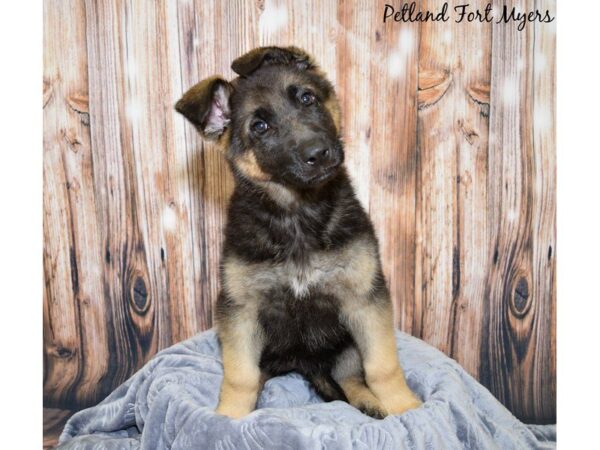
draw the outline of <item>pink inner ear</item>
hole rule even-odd
[[[205,129],[204,131],[208,134],[212,134],[214,133],[221,134],[229,123],[229,117],[228,96],[223,86],[218,86],[215,92],[211,104],[209,113],[206,119]]]

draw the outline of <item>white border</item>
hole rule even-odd
[[[598,135],[600,124],[598,81],[600,74],[597,52],[600,42],[600,2],[563,2],[558,3],[557,20],[557,60],[558,96],[557,100],[558,148],[558,195],[557,204],[558,218],[557,241],[558,311],[558,375],[558,442],[561,449],[585,449],[597,445],[600,414],[598,410],[600,377],[599,349],[600,337],[600,295],[594,283],[600,279],[600,248],[598,236],[600,232],[599,210],[600,150]]]
[[[0,250],[1,277],[0,304],[1,360],[0,385],[2,394],[1,427],[4,432],[0,440],[2,448],[39,449],[42,443],[42,384],[43,379],[42,356],[42,143],[42,2],[15,2],[3,2],[0,17],[0,38],[2,65],[0,85],[0,102],[1,146],[0,177],[1,187]]]
[[[600,2],[562,2],[558,6],[557,19],[558,55],[558,228],[557,251],[558,307],[558,433],[560,449],[587,448],[597,441],[600,367],[597,346],[600,342],[600,295],[594,281],[600,278],[599,212],[600,178],[599,138],[600,122],[598,83],[600,68],[596,54],[600,43]],[[41,96],[42,74],[42,2],[6,2],[0,15],[0,44],[2,48],[1,101],[2,146],[0,168],[2,217],[0,224],[2,279],[0,326],[2,349],[2,366],[0,384],[3,393],[2,428],[7,431],[1,439],[4,448],[39,448],[42,437],[42,227],[42,119]]]

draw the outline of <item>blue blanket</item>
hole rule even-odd
[[[422,341],[400,332],[396,334],[400,359],[410,386],[424,401],[423,406],[399,416],[390,416],[382,420],[371,419],[343,401],[323,403],[305,379],[294,373],[274,378],[267,382],[260,396],[256,411],[241,420],[237,421],[215,414],[222,374],[219,345],[215,332],[211,330],[162,351],[133,376],[98,405],[75,414],[67,423],[59,441],[61,449],[208,449],[229,450],[252,449],[514,449],[555,449],[556,430],[554,425],[543,426],[525,425],[518,420],[454,361]]]

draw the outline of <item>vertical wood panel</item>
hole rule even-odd
[[[421,315],[416,318],[420,335],[459,361],[476,378],[479,367],[478,355],[473,353],[473,348],[480,348],[480,330],[482,318],[481,300],[483,296],[488,263],[486,225],[486,215],[481,213],[486,210],[488,127],[491,48],[491,23],[447,23],[442,27],[432,21],[421,25],[421,42],[419,54],[419,145],[420,164],[418,228],[420,232],[418,258],[417,301]],[[470,7],[483,9],[488,2],[475,2]],[[435,1],[422,4],[422,9],[434,9]]]
[[[210,324],[210,309],[205,311],[202,299],[199,295],[201,278],[197,258],[198,253],[196,232],[195,197],[193,177],[194,172],[189,169],[193,163],[187,150],[184,127],[182,122],[172,114],[174,98],[183,90],[181,75],[186,58],[180,54],[180,20],[185,20],[185,15],[179,10],[177,2],[167,2],[160,5],[160,20],[156,36],[160,43],[161,57],[160,63],[161,73],[161,87],[160,105],[161,117],[165,119],[166,134],[162,138],[164,149],[163,171],[158,173],[167,190],[162,195],[162,210],[160,217],[162,240],[160,249],[161,273],[163,281],[167,286],[166,298],[160,300],[169,305],[167,317],[170,325],[170,332],[169,342],[176,342],[187,338]]]
[[[124,285],[127,290],[123,301],[128,301],[128,313],[136,336],[140,339],[141,349],[140,362],[145,361],[149,355],[168,345],[171,341],[168,305],[182,302],[180,289],[172,289],[163,277],[163,259],[173,257],[177,261],[178,248],[172,245],[166,246],[166,255],[162,258],[159,244],[163,238],[178,221],[180,205],[170,197],[172,190],[167,161],[168,155],[172,148],[168,139],[172,134],[170,124],[172,120],[169,83],[169,69],[167,63],[165,41],[159,37],[168,35],[165,26],[165,13],[160,2],[149,3],[143,0],[132,0],[125,2],[116,2],[118,12],[114,22],[114,27],[119,27],[123,45],[116,73],[117,81],[122,83],[125,111],[120,130],[128,139],[123,142],[127,182],[131,183],[135,195],[131,199],[131,212],[137,223],[133,223],[136,244],[135,257],[128,269]],[[188,314],[184,313],[187,308],[181,308],[178,323],[180,327],[189,325]]]
[[[44,265],[46,276],[44,310],[45,370],[45,400],[60,399],[69,403],[78,403],[103,394],[98,388],[98,384],[108,365],[108,348],[102,280],[102,264],[100,226],[96,212],[89,124],[87,62],[85,14],[82,2],[44,2],[44,234],[45,238]]]
[[[450,320],[452,329],[450,355],[455,358],[475,377],[479,377],[479,357],[473,350],[481,347],[480,332],[483,315],[481,304],[485,288],[485,278],[490,262],[487,241],[487,216],[483,213],[487,208],[488,157],[489,123],[489,95],[491,71],[491,24],[474,22],[463,25],[462,29],[454,29],[458,47],[458,64],[457,82],[461,89],[454,92],[457,96],[455,107],[457,111],[454,125],[457,138],[456,195],[454,207],[455,227],[452,261],[452,300]],[[480,1],[468,5],[483,10],[488,2]]]
[[[337,33],[337,64],[340,69],[337,74],[337,91],[340,101],[342,116],[343,136],[345,140],[346,165],[356,190],[357,196],[365,207],[369,206],[370,162],[371,155],[369,138],[371,133],[372,97],[377,94],[372,87],[372,82],[370,78],[371,64],[380,64],[378,60],[370,58],[374,31],[370,24],[376,12],[370,7],[371,2],[367,0],[360,0],[353,2],[340,2],[338,10],[337,21],[339,25]]]
[[[174,142],[173,157],[176,162],[174,177],[179,180],[178,187],[179,200],[184,206],[184,214],[178,222],[178,227],[168,235],[168,242],[175,244],[185,235],[185,251],[182,256],[181,264],[185,275],[184,282],[189,288],[185,293],[184,303],[171,303],[171,317],[179,317],[181,310],[188,310],[190,315],[194,317],[198,329],[208,328],[211,324],[211,300],[203,288],[208,277],[206,270],[206,243],[204,230],[203,195],[204,162],[197,133],[180,118],[176,117],[174,121]],[[171,63],[180,73],[174,73],[172,102],[176,100],[179,93],[183,92],[199,80],[198,67],[198,47],[210,45],[208,41],[200,42],[202,36],[209,37],[209,29],[202,34],[198,30],[199,25],[194,2],[169,2],[170,20],[176,32],[176,36],[171,36]],[[175,342],[189,335],[186,328],[173,324],[172,337]],[[167,255],[169,277],[173,279],[170,284],[178,281],[175,271],[179,266]],[[188,307],[193,304],[193,309]]]
[[[380,1],[361,13],[363,23],[370,23],[372,27],[365,43],[372,45],[367,57],[369,65],[369,82],[372,91],[370,123],[365,135],[370,156],[368,192],[369,196],[368,210],[381,242],[380,251],[384,271],[395,307],[395,323],[405,331],[411,332],[414,296],[416,222],[415,217],[416,171],[417,135],[416,124],[418,36],[419,32],[417,23],[379,23],[386,1]],[[355,96],[351,91],[346,93],[353,101]],[[364,17],[369,10],[372,16]]]
[[[524,363],[531,365],[528,385],[534,387],[531,397],[519,400],[515,411],[526,420],[552,423],[556,421],[556,286],[555,282],[556,270],[556,155],[555,151],[556,135],[556,32],[555,23],[548,25],[536,24],[534,31],[535,35],[533,65],[533,98],[530,107],[533,111],[533,212],[532,235],[533,256],[532,269],[532,307],[536,318],[528,352],[529,356]],[[535,7],[542,10],[548,9],[552,15],[556,16],[556,3],[551,0],[536,0]]]
[[[55,82],[62,79],[61,86],[70,82],[68,74],[58,74],[57,61],[68,58],[69,43],[83,37],[70,27],[62,31],[66,41],[61,46],[61,40],[54,33],[53,29],[61,12],[57,5],[46,2],[44,6],[44,179],[44,215],[43,219],[45,288],[44,293],[44,358],[45,365],[44,378],[45,387],[44,399],[53,396],[67,400],[71,396],[62,380],[66,379],[71,381],[77,378],[80,367],[80,358],[81,352],[78,320],[75,299],[75,290],[72,285],[74,271],[70,264],[69,234],[62,231],[68,230],[70,221],[68,203],[67,184],[62,157],[60,127],[69,122],[69,117],[57,120],[56,101],[58,87]],[[80,63],[80,55],[73,55],[70,59]],[[59,105],[61,111],[64,115],[65,106]],[[75,78],[80,75],[76,71]]]
[[[417,215],[418,245],[417,250],[416,309],[418,313],[414,332],[446,353],[450,352],[452,329],[450,317],[453,294],[452,276],[454,244],[456,232],[456,221],[454,208],[456,196],[457,150],[459,139],[455,126],[457,113],[454,107],[454,100],[460,99],[462,90],[458,75],[458,49],[453,35],[457,28],[455,24],[448,24],[439,28],[436,23],[426,22],[420,28],[419,63],[418,150],[419,155],[417,197]],[[421,10],[434,10],[437,5],[435,1],[421,2]]]
[[[484,306],[488,308],[482,334],[481,380],[504,404],[525,420],[555,421],[555,379],[552,313],[554,309],[553,259],[547,255],[554,242],[554,146],[546,148],[544,144],[553,138],[553,109],[554,87],[554,58],[547,46],[551,27],[527,27],[523,30],[495,24],[493,30],[493,51],[491,92],[489,168],[488,199],[488,221],[490,225],[490,249],[493,265],[488,274]],[[533,1],[514,2],[520,10],[531,9],[536,5]],[[543,232],[539,227],[542,215],[548,222]],[[546,61],[544,69],[539,68],[542,59]],[[502,3],[494,3],[495,8],[502,8]],[[535,88],[535,79],[542,83]]]
[[[136,176],[137,166],[134,140],[138,131],[133,123],[137,119],[141,109],[140,100],[128,95],[133,87],[125,72],[124,63],[128,60],[131,42],[127,34],[133,32],[128,20],[125,2],[102,2],[86,1],[91,134],[95,188],[97,196],[96,207],[102,220],[103,277],[105,300],[108,309],[107,326],[109,330],[109,367],[104,374],[102,388],[108,391],[142,365],[146,358],[158,349],[155,326],[161,306],[157,301],[157,285],[150,282],[151,267],[148,263],[148,253],[153,249],[146,247],[144,236],[148,234],[144,211],[144,187]]]
[[[382,23],[385,1],[187,0],[149,2],[140,0],[48,0],[44,12],[44,271],[44,398],[47,405],[79,407],[97,402],[159,350],[212,326],[213,305],[219,288],[218,267],[225,208],[234,184],[222,154],[214,145],[202,143],[193,127],[173,111],[174,102],[195,82],[217,73],[232,79],[231,60],[259,45],[297,45],[313,54],[337,89],[341,101],[348,168],[361,202],[368,208],[380,240],[382,260],[396,309],[395,321],[400,328],[424,339],[458,360],[521,418],[545,423],[555,419],[555,284],[554,24],[531,24],[518,32],[515,24],[464,23]],[[516,3],[521,10],[554,8],[553,1],[525,0]],[[419,2],[420,9],[439,9],[441,2]]]

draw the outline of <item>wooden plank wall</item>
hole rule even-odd
[[[210,327],[217,292],[221,228],[232,181],[220,152],[203,142],[172,106],[185,90],[204,77],[219,73],[232,78],[231,60],[258,45],[298,45],[314,55],[337,87],[342,105],[348,166],[361,201],[368,208],[380,238],[384,267],[396,306],[396,322],[400,328],[429,342],[456,359],[522,420],[541,423],[555,422],[555,133],[555,24],[531,24],[519,32],[515,24],[477,23],[382,23],[385,1],[357,1],[48,0],[44,1],[44,399],[47,406],[79,408],[97,403],[159,350]],[[519,10],[556,9],[552,0],[515,1]],[[441,2],[423,0],[419,8],[439,9]]]

